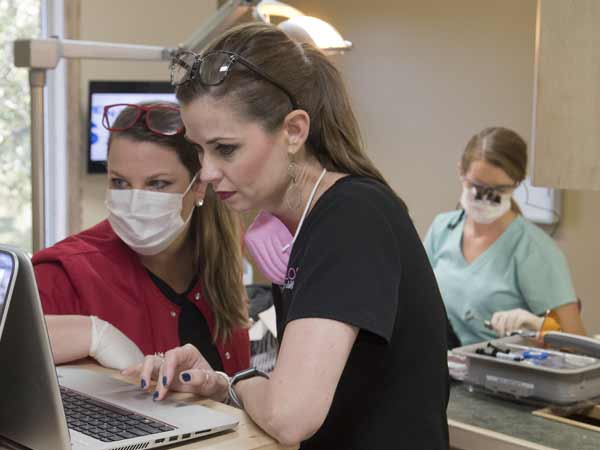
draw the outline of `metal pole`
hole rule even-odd
[[[30,111],[31,119],[31,144],[32,216],[32,251],[35,252],[40,250],[45,247],[45,213],[44,209],[45,201],[45,184],[44,175],[45,165],[44,142],[44,89],[46,82],[46,69],[30,69],[29,74],[31,97],[31,107]]]

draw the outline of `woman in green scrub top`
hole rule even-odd
[[[547,234],[524,218],[512,197],[514,190],[526,177],[527,157],[527,145],[519,135],[506,128],[494,127],[485,129],[471,138],[464,151],[459,165],[462,185],[461,209],[438,215],[434,220],[425,239],[425,247],[437,279],[452,327],[462,346],[506,335],[518,329],[540,330],[543,320],[543,315],[549,311],[557,318],[562,330],[569,333],[585,334],[566,259],[555,243]]]

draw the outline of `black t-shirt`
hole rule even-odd
[[[151,278],[162,293],[167,299],[181,308],[178,323],[178,333],[181,345],[190,343],[196,347],[202,354],[213,369],[219,371],[223,371],[223,365],[219,354],[210,332],[208,325],[205,318],[202,314],[192,303],[187,296],[196,284],[197,279],[193,279],[187,290],[183,293],[179,294],[172,289],[168,284],[148,270],[148,272]]]
[[[273,288],[280,339],[284,336],[286,323],[303,318],[327,318],[353,325],[360,330],[341,377],[327,418],[319,431],[301,445],[302,449],[386,450],[396,448],[437,450],[449,448],[446,409],[449,393],[446,348],[446,314],[434,275],[421,242],[404,206],[391,190],[375,180],[363,177],[348,176],[339,180],[321,196],[308,216],[293,247],[284,286]]]

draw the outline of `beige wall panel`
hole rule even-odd
[[[589,189],[600,190],[600,128],[598,122],[600,115],[600,58],[597,51],[600,46],[600,3],[596,0],[539,0],[539,36],[536,54],[536,69],[537,77],[534,151],[535,159],[533,180],[541,185],[573,189]]]
[[[582,313],[586,330],[592,334],[600,334],[600,265],[599,261],[600,249],[600,235],[599,231],[600,215],[600,192],[594,191],[566,191],[563,197],[564,201],[561,224],[556,234],[556,239],[560,247],[564,250],[568,260],[576,291],[583,303],[583,309]]]

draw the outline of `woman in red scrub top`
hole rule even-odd
[[[167,103],[151,103],[140,105],[112,105],[105,108],[103,125],[110,130],[106,200],[108,219],[35,254],[33,261],[55,360],[59,364],[90,356],[105,366],[122,369],[141,360],[144,354],[151,354],[189,343],[199,348],[212,369],[233,373],[249,366],[249,341],[246,327],[247,307],[242,278],[242,257],[237,216],[224,207],[213,191],[199,181],[200,164],[196,148],[184,138],[178,106]]]

